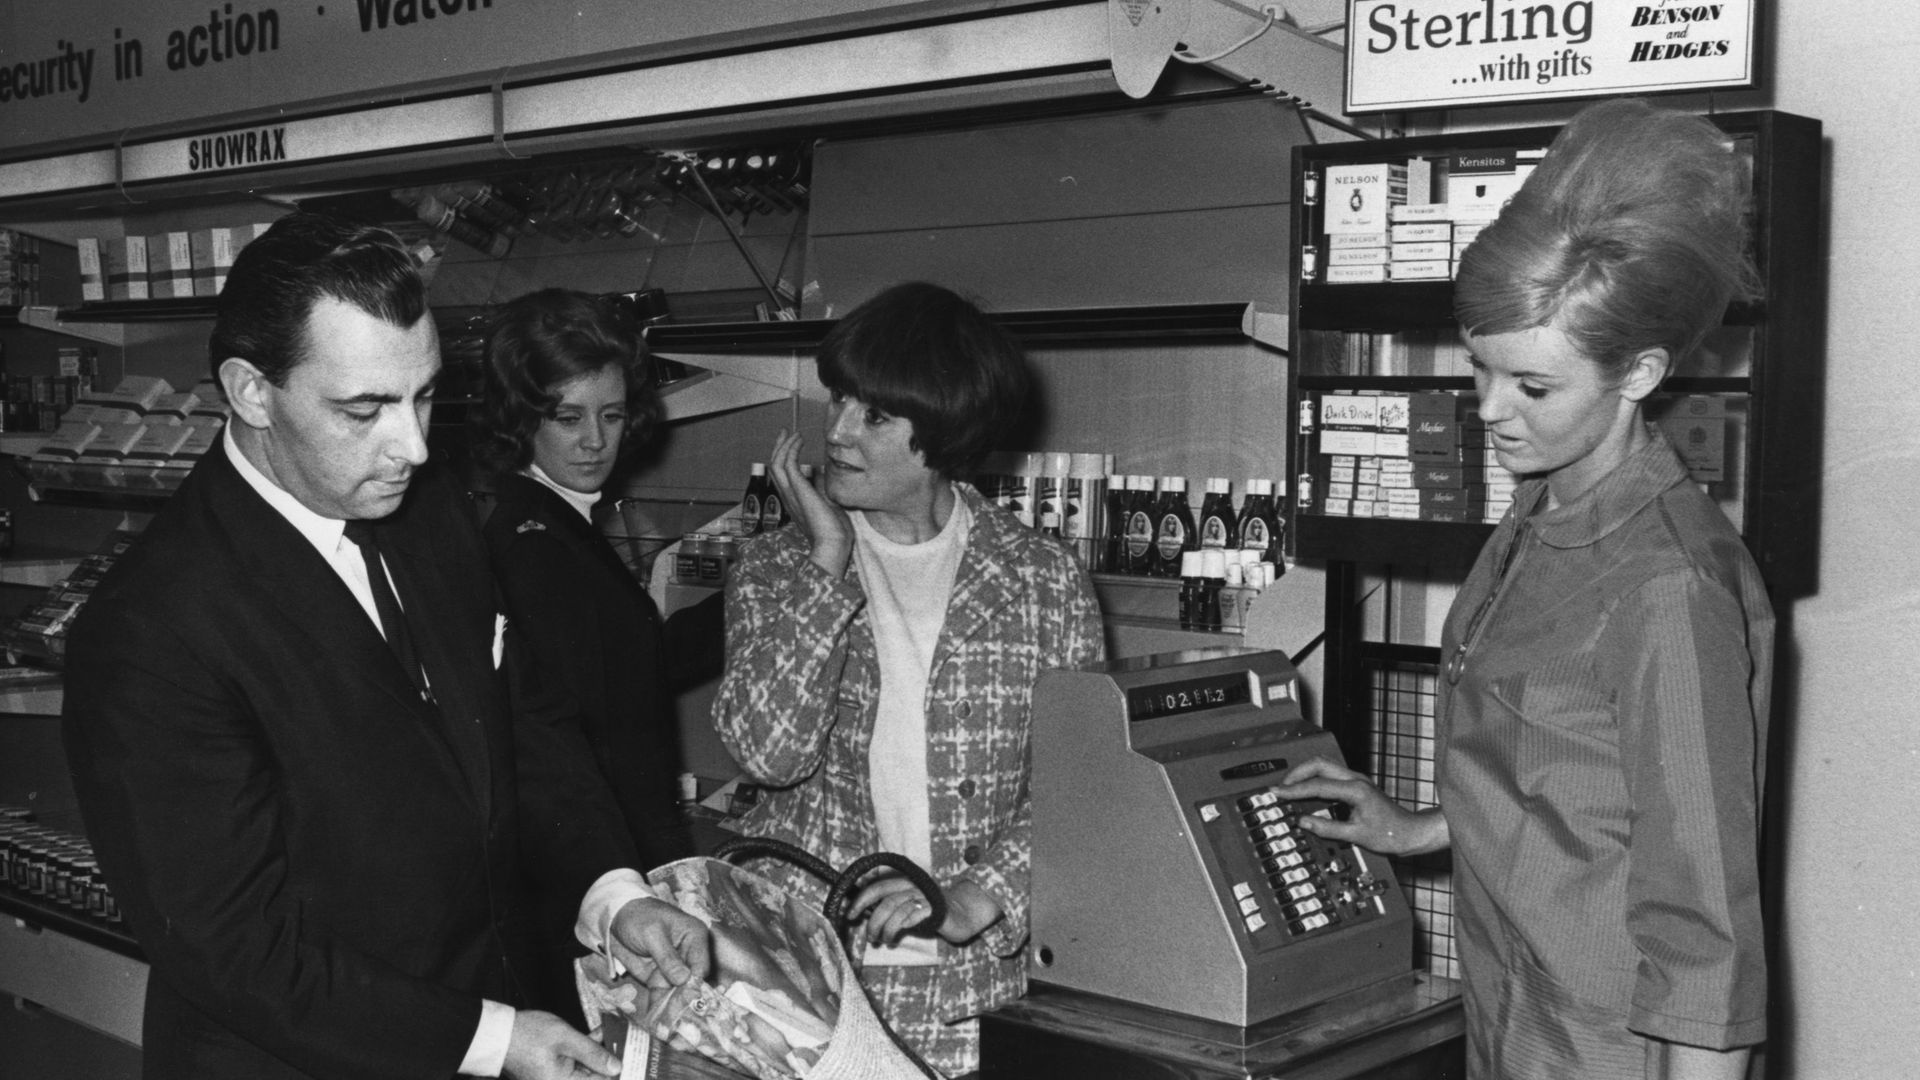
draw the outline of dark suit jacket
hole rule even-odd
[[[495,480],[496,504],[485,525],[485,536],[509,612],[542,670],[565,687],[594,757],[612,788],[648,867],[693,853],[685,823],[676,808],[675,779],[681,766],[672,697],[677,691],[718,675],[725,661],[722,634],[724,612],[720,596],[678,612],[663,627],[655,604],[603,536],[557,494],[526,476],[506,473]]]
[[[520,685],[521,720],[493,660],[496,602],[483,544],[461,493],[426,470],[418,475],[402,509],[378,524],[390,569],[439,704],[423,703],[353,594],[308,542],[252,489],[216,447],[101,584],[71,633],[64,728],[82,810],[104,871],[152,965],[144,1031],[148,1077],[442,1077],[456,1070],[476,1030],[483,996],[516,1003],[518,973],[530,960],[526,906],[517,887],[523,845],[557,887],[579,895],[600,872],[634,861],[613,805],[559,716],[538,709],[532,686]]]

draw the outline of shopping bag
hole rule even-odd
[[[922,925],[935,927],[946,917],[939,889],[910,860],[886,854],[868,856],[839,873],[798,849],[776,841],[742,837],[724,844],[714,857],[683,859],[656,869],[648,878],[659,897],[700,918],[714,937],[714,962],[710,980],[653,992],[606,956],[583,957],[576,965],[576,981],[591,1034],[623,1057],[623,1076],[635,1078],[741,1076],[764,1080],[919,1080],[940,1075],[923,1063],[885,1027],[859,982],[843,937],[846,907],[860,881],[878,867],[891,867],[915,881],[935,910]],[[725,860],[758,856],[782,857],[832,882],[823,911],[760,875]]]

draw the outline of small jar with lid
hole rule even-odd
[[[733,536],[723,535],[714,538],[702,556],[700,570],[700,580],[702,584],[718,587],[724,585],[737,555],[738,543]]]
[[[45,842],[37,839],[25,845],[25,860],[16,858],[15,887],[28,895],[43,896],[47,894],[47,876],[50,853]]]

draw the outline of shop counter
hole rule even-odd
[[[1457,981],[1410,972],[1250,1027],[1236,1027],[1036,983],[1023,998],[986,1014],[981,1020],[981,1080],[1134,1080],[1441,1080],[1463,1077],[1463,1025]]]

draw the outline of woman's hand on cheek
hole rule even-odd
[[[799,454],[804,439],[799,433],[782,430],[777,439],[769,462],[769,474],[790,516],[810,540],[812,561],[832,577],[838,578],[844,574],[851,559],[853,543],[853,527],[846,511],[833,503],[800,473]]]

